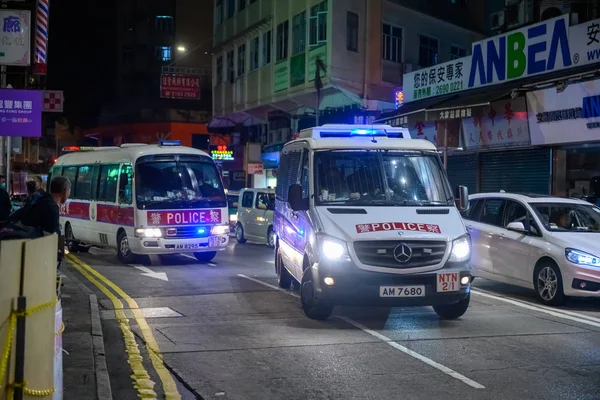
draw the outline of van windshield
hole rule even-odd
[[[197,161],[150,161],[137,164],[135,177],[137,206],[141,209],[181,209],[219,207],[227,207],[227,202],[222,183],[215,165],[209,162]]]
[[[435,152],[384,150],[337,150],[316,152],[314,157],[315,171],[315,200],[318,205],[334,204],[338,205],[409,206],[449,206],[454,204],[452,194],[438,156]]]

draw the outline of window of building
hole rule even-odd
[[[156,16],[155,21],[155,29],[157,32],[161,32],[169,34],[173,32],[174,26],[174,20],[172,16],[158,15],[160,16]]]
[[[384,23],[382,27],[382,57],[383,59],[399,63],[402,62],[402,42],[403,28],[389,24]]]
[[[238,0],[238,11],[241,11],[245,9],[246,7],[246,0]]]
[[[304,52],[306,47],[306,10],[293,17],[292,30],[292,55],[298,54]]]
[[[348,11],[347,14],[346,26],[347,46],[347,50],[355,52],[358,52],[358,41],[359,17],[356,13]]]
[[[317,45],[327,41],[327,1],[324,1],[312,7],[309,21],[310,25],[309,32],[309,46]]]
[[[233,83],[234,79],[234,54],[233,50],[230,50],[227,54],[227,79],[229,83]]]
[[[272,36],[272,32],[273,31],[269,30],[268,31],[263,33],[263,45],[262,49],[263,55],[263,65],[268,65],[271,61],[271,50]]]
[[[125,46],[123,49],[122,59],[124,64],[128,64],[132,63],[133,59],[133,47],[129,46]]]
[[[240,76],[244,74],[245,72],[245,44],[243,44],[238,47],[237,57],[237,75]]]
[[[454,45],[452,45],[450,49],[450,59],[453,60],[464,57],[467,55],[466,49],[462,47]]]
[[[229,19],[233,17],[235,13],[235,6],[236,0],[227,0],[226,18]]]
[[[215,23],[216,25],[220,25],[223,21],[224,9],[223,4],[223,0],[216,0],[215,9]]]
[[[289,21],[287,20],[277,25],[277,34],[276,32],[277,45],[276,62],[287,58],[288,54],[289,29]]]
[[[424,35],[419,35],[419,65],[423,68],[438,64],[439,45],[438,40]]]
[[[157,59],[161,61],[171,61],[172,59],[172,48],[169,46],[157,46],[156,48],[156,52],[155,54]]]
[[[223,58],[224,57],[220,56],[216,59],[216,83],[217,85],[222,83],[223,75]]]
[[[250,41],[250,64],[249,71],[251,71],[255,70],[259,68],[259,52],[260,54],[259,47],[259,37],[257,36]]]

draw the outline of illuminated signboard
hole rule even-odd
[[[402,106],[404,99],[404,95],[402,91],[396,91],[395,94],[395,104],[396,108],[400,108],[398,107]]]
[[[216,149],[212,149],[211,152],[211,156],[214,160],[221,161],[234,161],[233,150],[228,149],[227,146],[217,146]]]

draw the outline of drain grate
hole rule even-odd
[[[156,308],[139,308],[144,318],[166,318],[183,317],[183,315],[170,308],[166,307],[160,307]],[[100,310],[101,319],[106,320],[115,320],[116,316],[114,310]],[[132,311],[129,309],[125,309],[123,310],[127,318],[134,318]]]

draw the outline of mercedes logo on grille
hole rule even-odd
[[[412,255],[412,248],[405,244],[400,244],[394,248],[393,253],[395,260],[400,263],[405,263],[409,261],[411,259]]]

